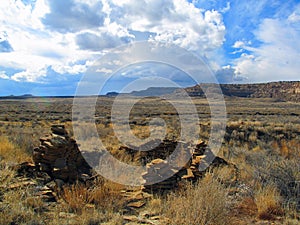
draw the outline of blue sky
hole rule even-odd
[[[300,80],[300,0],[236,0],[232,1],[200,0],[73,0],[4,0],[0,6],[0,95],[20,95],[30,93],[36,95],[74,95],[78,84],[91,65],[95,64],[102,56],[118,46],[140,41],[150,41],[174,44],[187,50],[206,60],[213,72],[221,83],[243,82],[247,83],[286,80]],[[152,72],[163,74],[168,78],[182,86],[193,85],[188,78],[173,68],[159,65],[151,65],[151,71],[148,64],[139,65],[126,68],[106,85],[104,91],[120,91],[121,86],[131,81],[133,75],[137,79],[142,75]],[[131,79],[121,74],[131,74]],[[153,83],[155,87],[160,83]]]

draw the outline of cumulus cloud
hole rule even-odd
[[[172,43],[188,49],[197,51],[201,55],[205,55],[204,51],[211,51],[221,46],[224,40],[225,28],[223,23],[221,14],[216,11],[208,11],[206,12],[183,0],[175,1],[168,0],[163,2],[158,0],[140,1],[133,1],[127,0],[125,1],[103,1],[103,8],[107,15],[105,19],[104,26],[99,29],[86,31],[84,35],[82,31],[77,37],[77,43],[81,49],[101,50],[101,47],[105,48],[113,47],[118,44],[123,44],[135,40],[147,40],[150,36],[150,40]],[[91,40],[84,43],[84,36]],[[107,37],[113,44],[107,43]]]
[[[79,47],[84,50],[100,51],[106,49],[112,48],[131,42],[134,38],[134,36],[125,31],[126,32],[116,32],[112,31],[112,32],[103,30],[102,32],[87,32],[81,33],[76,36],[76,42]]]
[[[148,40],[172,43],[196,52],[202,55],[206,55],[223,45],[225,30],[222,15],[216,10],[202,10],[185,0],[168,0],[164,1],[158,0],[143,0],[139,1],[129,0],[49,0],[6,0],[0,6],[0,19],[2,26],[0,32],[6,31],[7,36],[0,40],[0,67],[11,68],[21,71],[10,77],[15,80],[37,82],[47,75],[49,68],[60,74],[77,74],[84,73],[90,64],[107,49],[111,48],[137,40]],[[228,3],[226,11],[231,7]]]
[[[156,41],[172,43],[190,50],[201,52],[214,50],[222,45],[224,41],[225,27],[223,23],[222,16],[219,12],[213,10],[209,11],[205,11],[195,7],[196,6],[184,0],[175,1],[171,0],[162,1],[158,0],[153,0],[129,1],[130,0],[119,3],[113,0],[110,6],[110,19],[115,21],[123,26],[135,31],[153,33],[151,39]]]
[[[216,73],[216,77],[219,83],[232,83],[234,80],[235,74],[235,70],[229,66],[224,66],[223,68],[219,69]]]
[[[46,68],[39,68],[41,69],[34,70],[28,69],[24,71],[16,73],[11,77],[12,80],[17,81],[37,82],[38,82],[37,77],[42,77],[46,76]]]
[[[101,1],[92,1],[94,2],[88,1],[88,3],[82,1],[66,0],[60,1],[62,0],[48,0],[47,2],[51,11],[45,15],[42,21],[47,27],[55,31],[58,31],[63,33],[68,32],[74,32],[79,31],[83,29],[87,29],[96,28],[103,25],[105,15],[102,10],[103,9],[103,5]]]
[[[0,66],[20,71],[11,76],[12,80],[18,81],[41,82],[48,72],[47,68],[51,67],[55,72],[63,74],[77,74],[85,72],[87,68],[87,63],[91,61],[93,57],[91,53],[78,49],[75,38],[76,34],[71,33],[65,34],[54,32],[46,28],[41,21],[44,16],[49,14],[49,8],[44,0],[37,0],[34,4],[33,2],[25,4],[20,0],[9,0],[0,5],[0,19],[3,23],[1,29],[1,38],[0,49],[2,49],[0,56]]]
[[[258,47],[244,46],[244,48],[251,53],[244,53],[235,62],[236,75],[237,74],[248,77],[248,81],[255,82],[275,81],[282,80],[299,80],[299,76],[300,66],[299,62],[300,52],[300,30],[296,28],[299,27],[300,23],[291,23],[289,19],[285,20],[271,19],[264,19],[255,33],[256,38],[263,43]]]
[[[242,82],[246,80],[247,79],[239,74],[237,74],[235,68],[229,65],[225,66],[224,65],[221,69],[217,70],[215,74],[218,82],[221,83],[238,83]]]

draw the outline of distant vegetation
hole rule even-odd
[[[252,224],[297,225],[300,220],[300,111],[298,86],[300,82],[283,82],[279,83],[261,84],[253,85],[259,89],[239,98],[236,94],[231,97],[225,96],[228,120],[224,140],[218,155],[237,166],[239,173],[237,182],[228,182],[228,171],[223,169],[210,171],[201,179],[194,183],[189,182],[183,183],[177,188],[167,193],[147,196],[135,195],[135,199],[145,198],[145,202],[135,201],[130,202],[125,196],[136,192],[123,192],[127,187],[102,179],[96,180],[93,186],[85,186],[79,183],[69,184],[58,190],[55,202],[45,202],[42,198],[36,197],[37,193],[47,194],[51,192],[42,185],[38,186],[29,183],[35,178],[25,178],[18,175],[18,166],[22,161],[31,162],[34,147],[39,145],[39,138],[48,133],[52,124],[64,124],[72,136],[72,98],[32,98],[12,100],[0,100],[0,224],[131,224],[209,224],[219,225],[224,224]],[[167,127],[166,139],[176,140],[180,138],[178,126],[179,118],[174,108],[163,99],[154,97],[141,100],[131,110],[129,123],[133,133],[140,138],[146,138],[150,135],[149,124],[150,118],[159,117],[165,120]],[[99,97],[95,114],[95,121],[99,136],[91,138],[90,131],[94,125],[83,120],[80,136],[85,140],[80,145],[81,150],[93,150],[96,144],[95,140],[100,138],[107,149],[117,158],[126,163],[135,164],[134,159],[124,151],[120,151],[121,143],[115,135],[111,121],[111,108],[114,98],[106,97]],[[206,99],[201,97],[192,97],[199,114],[199,124],[190,124],[191,128],[200,126],[200,138],[206,142],[210,134],[210,109]],[[224,85],[229,93],[248,93],[247,85]],[[197,93],[198,87],[186,89],[191,93]],[[283,88],[275,90],[280,83]],[[53,188],[56,184],[52,182]]]

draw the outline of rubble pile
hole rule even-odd
[[[92,175],[92,169],[85,160],[82,155],[75,140],[69,137],[68,133],[65,129],[64,125],[51,125],[51,134],[44,137],[40,138],[41,143],[39,147],[35,148],[33,152],[33,160],[35,164],[41,172],[45,172],[53,179],[59,179],[65,182],[73,183],[77,180],[87,181]]]
[[[144,190],[148,192],[163,192],[167,190],[171,190],[179,186],[179,182],[182,180],[186,180],[195,182],[199,179],[203,178],[207,172],[219,168],[223,167],[230,168],[228,176],[230,177],[230,181],[225,182],[235,182],[237,179],[237,169],[235,165],[228,162],[222,158],[213,155],[213,154],[208,148],[207,144],[203,141],[199,141],[196,145],[194,149],[190,146],[183,143],[181,143],[186,149],[187,152],[192,152],[192,157],[184,167],[176,167],[176,163],[171,166],[166,162],[168,161],[158,158],[153,160],[146,165],[146,172],[142,176],[145,182]],[[199,170],[200,162],[205,166],[207,163],[207,168],[203,170]],[[205,161],[207,157],[214,157],[211,163]],[[161,178],[168,178],[157,183],[155,181]]]
[[[194,146],[184,142],[179,142],[171,140],[165,140],[161,142],[160,140],[154,140],[138,147],[131,148],[122,146],[120,149],[132,156],[132,160],[137,161],[142,165],[146,165],[146,172],[141,176],[145,182],[144,190],[148,192],[153,192],[171,190],[177,187],[182,179],[191,181],[195,181],[203,177],[207,171],[213,168],[223,166],[230,166],[228,162],[221,158],[208,154],[213,154],[208,148],[205,142],[200,141]],[[64,125],[53,125],[51,128],[51,134],[44,137],[40,138],[41,143],[39,147],[35,148],[33,154],[33,160],[39,171],[47,173],[53,180],[59,180],[65,183],[72,183],[78,180],[83,181],[89,180],[94,175],[92,169],[82,155],[75,140],[69,137]],[[212,162],[204,171],[199,171],[199,167],[200,163],[205,163],[207,157],[214,157]],[[176,165],[176,160],[181,159],[191,154],[191,159],[183,166]],[[175,155],[174,151],[179,145],[180,150]],[[156,183],[158,179],[162,182]]]
[[[203,141],[199,141],[196,145],[196,146],[192,154],[192,158],[189,166],[187,169],[187,175],[186,175],[181,178],[193,181],[195,181],[204,177],[207,172],[212,172],[216,169],[220,168],[225,169],[226,167],[226,172],[228,173],[226,179],[224,176],[224,182],[233,183],[237,181],[238,177],[238,168],[233,164],[220,157],[214,155],[214,153],[208,148],[207,144]],[[202,164],[202,168],[205,168],[202,170],[199,169],[200,164]]]
[[[180,180],[183,175],[186,175],[186,169],[184,168],[171,168],[168,163],[164,160],[160,159],[155,159],[146,165],[147,170],[142,176],[145,181],[144,189],[143,190],[147,192],[162,192],[167,190],[171,190],[177,187]],[[162,181],[157,183],[156,184],[156,180],[161,178],[167,178]]]
[[[179,142],[175,141],[166,139],[162,141],[159,139],[155,139],[137,147],[138,146],[121,146],[118,150],[123,151],[127,154],[131,156],[131,160],[134,162],[138,162],[142,165],[145,166],[148,162],[149,164],[152,160],[159,159],[165,159],[173,153],[173,152],[176,148]]]

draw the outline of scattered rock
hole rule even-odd
[[[123,219],[130,223],[125,223],[128,224],[146,224],[155,225],[170,224],[170,219],[164,217],[158,216],[156,216],[148,217],[142,214],[141,214],[137,216],[133,215],[127,215],[123,216]]]
[[[153,195],[142,191],[142,190],[135,189],[137,190],[133,190],[127,189],[129,190],[123,190],[121,191],[121,195],[125,198],[126,206],[127,206],[126,209],[129,210],[130,213],[134,213],[137,214],[139,210],[145,206],[147,202]]]
[[[32,181],[28,180],[30,181],[26,181],[14,183],[10,185],[9,185],[7,189],[9,190],[22,188],[30,186],[32,186],[36,185],[36,183]]]
[[[141,201],[131,202],[127,204],[128,207],[139,208],[143,207],[146,203],[145,201],[139,200]]]
[[[127,215],[123,216],[123,218],[124,220],[134,222],[138,222],[139,220],[137,216],[131,215]]]
[[[186,169],[184,168],[175,168],[170,166],[167,162],[167,161],[160,159],[156,159],[146,165],[146,167],[147,171],[142,176],[145,181],[144,190],[144,191],[149,192],[163,192],[166,190],[170,190],[175,188],[178,187],[178,183],[181,179],[181,175],[185,174]],[[158,179],[162,179],[163,178],[167,178],[160,182],[157,182]]]
[[[186,143],[173,142],[171,146],[174,147],[175,144],[180,144],[186,153],[185,156],[181,151],[182,157],[186,157],[191,153],[191,158],[188,162],[184,167],[176,167],[175,161],[168,162],[160,158],[155,159],[145,165],[147,170],[142,176],[145,182],[144,187],[144,191],[149,192],[154,192],[158,193],[166,191],[171,190],[179,186],[180,181],[183,180],[196,181],[204,176],[208,171],[212,171],[216,168],[225,167],[233,169],[229,172],[231,173],[230,180],[231,183],[236,181],[238,176],[238,171],[236,166],[217,156],[214,156],[212,152],[208,148],[205,142],[199,141],[195,146],[195,147]],[[205,165],[207,169],[199,170],[199,169],[200,164]],[[212,163],[206,162],[207,157],[208,158],[212,159]],[[171,143],[171,141],[167,141],[163,146],[167,149],[166,143]],[[157,151],[163,151],[161,148]],[[158,182],[156,180],[161,180],[163,181]],[[166,178],[167,179],[162,180],[162,178]]]

